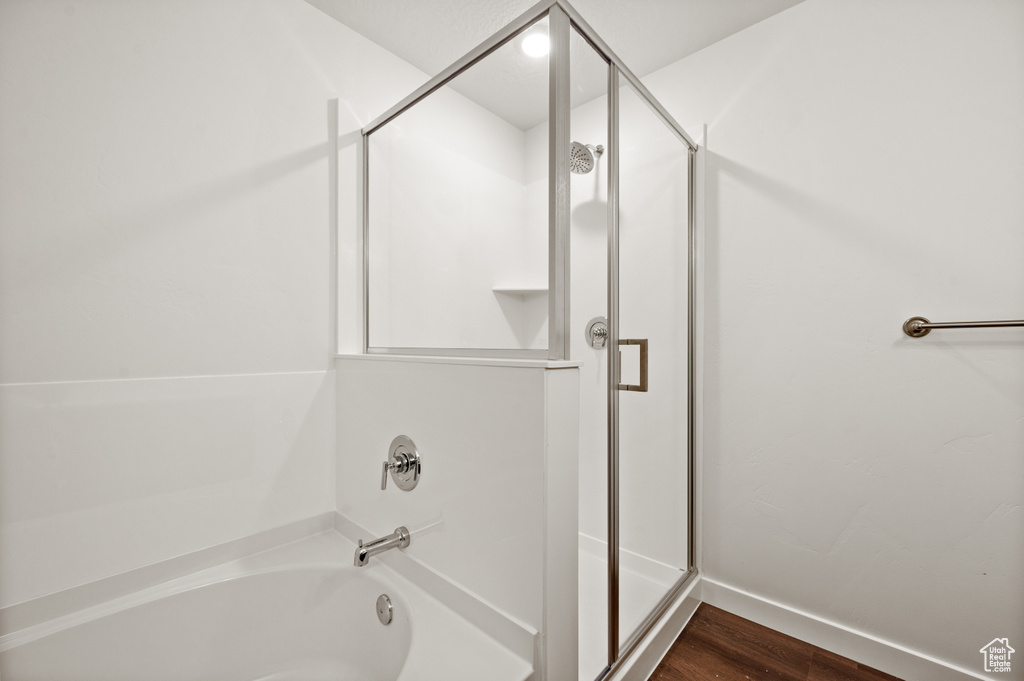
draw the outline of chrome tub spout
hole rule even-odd
[[[404,526],[399,526],[392,534],[364,543],[360,538],[354,557],[354,565],[360,568],[368,563],[371,556],[396,548],[405,548],[409,546],[411,541],[409,530]]]

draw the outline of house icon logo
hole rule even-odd
[[[984,672],[1011,672],[1011,657],[1015,650],[1010,646],[1007,638],[996,638],[984,646],[980,650],[984,658]]]

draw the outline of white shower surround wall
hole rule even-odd
[[[526,133],[448,87],[443,87],[373,134],[370,139],[370,345],[374,347],[479,348],[546,348],[546,296],[520,296],[496,293],[493,288],[547,287],[547,241],[526,238],[538,229],[529,225],[524,177]],[[526,317],[527,306],[539,300],[542,314]],[[538,224],[546,229],[546,212]],[[474,68],[487,68],[486,60]]]
[[[0,606],[7,606],[334,510],[334,376],[326,102],[338,96],[343,149],[339,199],[344,223],[357,196],[354,131],[427,77],[301,0],[222,1],[211,3],[13,1],[0,3],[0,392]]]

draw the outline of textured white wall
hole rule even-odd
[[[708,576],[739,589],[905,646],[973,672],[981,672],[979,648],[996,636],[1024,642],[1024,333],[1019,329],[934,332],[925,339],[908,339],[899,328],[913,314],[939,320],[1020,318],[1024,309],[1024,126],[1024,3],[997,0],[973,2],[810,0],[644,79],[652,90],[690,131],[709,123],[708,160],[705,440],[703,490],[704,567]]]
[[[423,80],[421,74],[300,0],[221,1],[212,3],[62,2],[12,1],[0,3],[0,371],[0,601],[3,606],[333,509],[334,395],[331,356],[327,100],[340,97],[340,127],[350,160],[353,130]],[[348,207],[357,188],[348,181],[341,186]]]

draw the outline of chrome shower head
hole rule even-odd
[[[603,145],[585,145],[578,142],[572,142],[570,150],[570,171],[577,174],[588,174],[594,167],[596,159],[600,157],[604,150]]]

